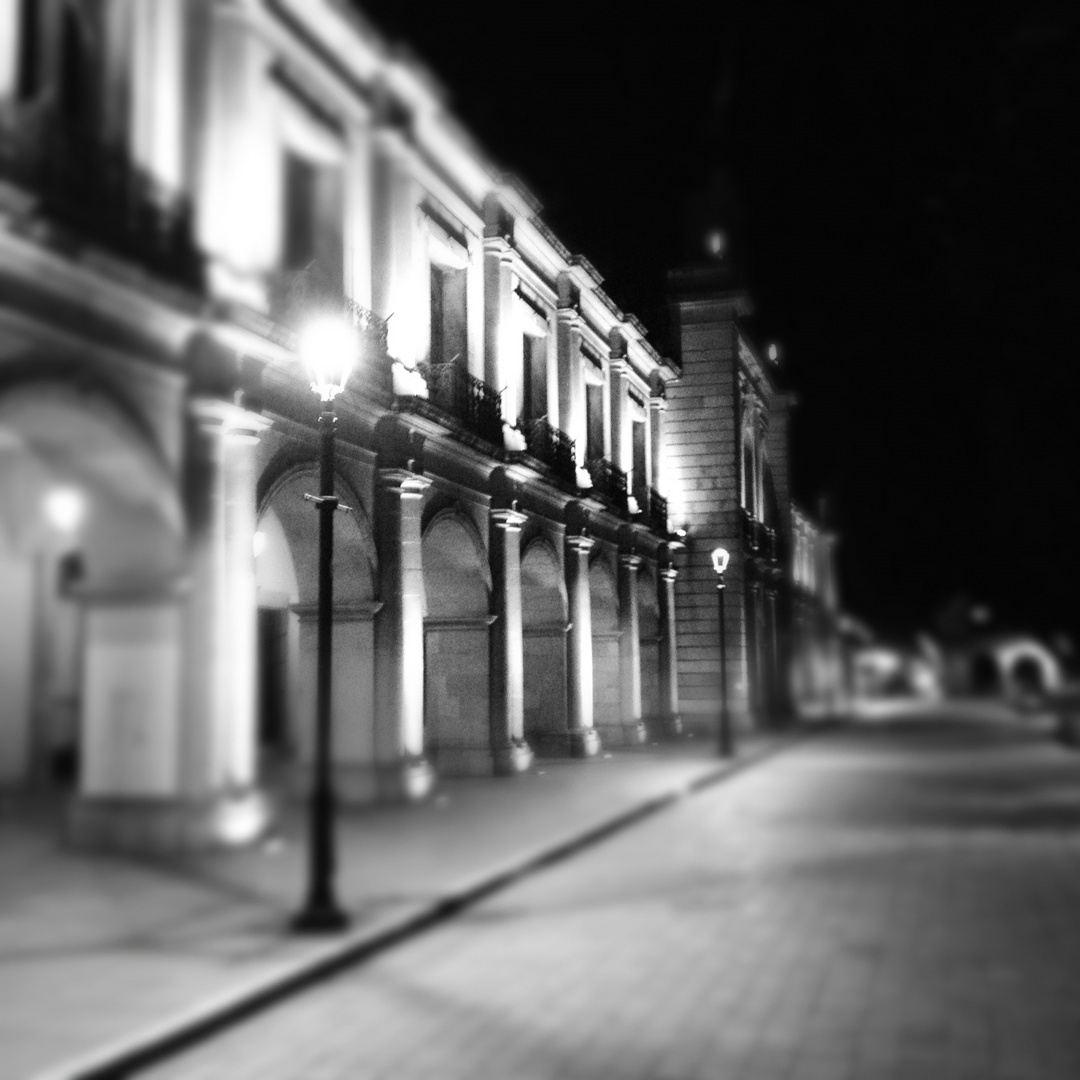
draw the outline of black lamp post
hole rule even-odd
[[[717,575],[719,628],[720,674],[720,694],[718,736],[718,752],[721,757],[732,757],[734,749],[728,702],[727,681],[724,574],[730,557],[726,549],[717,548],[712,551],[713,568]]]
[[[314,323],[303,336],[300,348],[313,388],[323,402],[319,420],[320,448],[320,487],[318,496],[305,496],[315,502],[319,513],[319,554],[317,636],[317,684],[314,768],[310,798],[308,891],[303,909],[293,918],[292,929],[303,932],[334,932],[348,927],[349,919],[338,903],[335,893],[335,800],[332,777],[331,681],[333,520],[340,503],[334,494],[335,427],[334,398],[344,387],[359,348],[353,329],[347,322],[327,319]]]

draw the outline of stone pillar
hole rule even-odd
[[[512,425],[518,421],[513,414],[516,395],[513,391],[521,374],[510,370],[514,347],[513,335],[515,331],[513,281],[513,251],[507,238],[501,233],[484,237],[484,381],[496,390],[510,389],[502,395],[503,420]],[[516,348],[520,355],[520,344]]]
[[[274,99],[266,80],[271,48],[250,25],[247,5],[217,4],[210,10],[209,43],[205,64],[207,118],[203,135],[195,202],[199,246],[211,256],[210,273],[214,289],[258,307],[266,300],[260,277],[277,263],[280,243],[281,174]]]
[[[614,465],[629,474],[632,467],[632,444],[630,428],[629,391],[629,370],[625,358],[612,357],[609,367],[610,421],[610,459]]]
[[[675,568],[669,566],[660,568],[658,578],[658,599],[660,631],[660,703],[662,718],[669,734],[677,734],[683,730],[679,704],[675,596],[675,584],[678,574]]]
[[[581,315],[572,307],[561,307],[557,313],[557,356],[559,391],[558,398],[558,426],[575,441],[575,458],[579,468],[584,466],[586,444],[584,406],[584,386],[581,368],[580,342],[581,334]]]
[[[153,3],[136,3],[131,5],[132,27],[130,60],[131,84],[129,113],[131,125],[129,143],[133,162],[170,192],[180,192],[184,183],[183,127],[185,120],[185,34],[186,16],[184,0],[157,0]]]
[[[86,591],[84,702],[86,764],[71,822],[76,839],[93,846],[167,850],[249,842],[264,830],[270,817],[266,801],[257,788],[256,659],[257,625],[254,542],[256,515],[256,446],[269,420],[216,398],[192,401],[198,439],[191,450],[195,500],[190,508],[190,586],[185,597],[171,581],[132,582]]]
[[[490,548],[495,620],[491,627],[490,676],[490,728],[494,770],[497,775],[507,775],[524,771],[532,761],[532,753],[524,739],[523,647],[520,560],[520,530],[528,517],[510,508],[491,511]]]
[[[429,793],[435,776],[424,755],[424,588],[421,549],[421,522],[422,494],[431,482],[419,474],[400,469],[377,470],[377,535],[383,606],[375,619],[375,747],[378,794],[389,797],[419,798]]]
[[[666,495],[663,473],[662,473],[664,429],[664,422],[663,415],[667,408],[667,402],[663,397],[654,395],[649,398],[650,440],[650,471],[649,484],[662,495]]]
[[[600,740],[593,726],[593,685],[591,603],[588,569],[589,554],[595,544],[594,540],[583,534],[568,536],[566,540],[566,571],[570,626],[567,645],[568,689],[568,710],[570,753],[574,756],[591,756],[599,750]]]
[[[20,76],[20,53],[22,6],[19,0],[0,0],[0,97],[5,99],[14,96],[18,89]]]
[[[620,554],[619,561],[618,594],[620,609],[620,679],[621,721],[617,738],[622,745],[640,744],[646,740],[646,729],[642,720],[640,639],[638,585],[638,573],[642,560],[637,554]],[[608,732],[603,731],[604,744],[609,744]]]

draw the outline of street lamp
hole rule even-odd
[[[721,757],[731,757],[733,753],[733,741],[728,704],[725,620],[725,594],[724,573],[731,557],[725,548],[717,548],[712,551],[713,568],[717,575],[717,582],[719,613],[720,688],[720,703],[718,733],[718,751]]]
[[[331,673],[333,520],[340,503],[334,494],[335,413],[334,398],[342,391],[355,362],[359,346],[355,330],[347,321],[326,317],[311,323],[300,338],[300,352],[312,386],[322,403],[319,419],[320,447],[320,486],[318,496],[305,496],[316,503],[319,513],[319,548],[315,754],[309,813],[309,869],[308,892],[304,907],[293,919],[293,929],[304,932],[330,932],[344,929],[350,921],[335,897],[334,796],[331,767]]]

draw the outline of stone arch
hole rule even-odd
[[[564,577],[555,547],[544,537],[535,537],[524,550],[521,563],[524,717],[526,739],[540,752],[555,748],[557,735],[567,731],[567,688],[566,643],[568,605]]]
[[[130,719],[149,740],[163,739],[175,747],[182,637],[182,607],[176,584],[185,568],[187,524],[176,479],[164,463],[156,443],[127,401],[98,381],[60,379],[53,364],[48,378],[4,379],[0,387],[0,593],[5,599],[0,635],[0,786],[58,774],[93,785],[115,770],[112,740],[119,722],[107,704],[118,694],[139,702],[138,716]]]
[[[319,491],[318,464],[309,461],[288,467],[268,483],[262,482],[258,509],[256,575],[258,614],[258,644],[259,728],[265,774],[272,781],[276,771],[294,772],[298,763],[303,772],[313,759],[317,655],[318,561],[319,511],[304,495]],[[372,530],[360,500],[346,479],[336,474],[334,492],[350,510],[334,514],[332,667],[332,715],[335,763],[340,775],[342,797],[369,799],[374,758],[374,616],[380,605],[377,599],[377,557]]]
[[[638,572],[638,595],[642,717],[648,721],[658,721],[661,717],[660,684],[660,619],[658,583],[654,567],[648,560],[644,560]]]
[[[608,559],[602,554],[592,560],[589,572],[592,636],[594,725],[599,728],[603,725],[618,725],[621,720],[621,698],[619,641],[620,637],[617,580]]]
[[[442,773],[471,772],[490,747],[489,712],[489,643],[491,578],[484,544],[471,518],[453,506],[436,512],[423,531],[421,546],[426,602],[424,672],[425,694],[425,739]]]

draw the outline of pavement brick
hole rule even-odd
[[[303,1051],[286,1034],[293,1011],[336,1031],[318,1065],[328,1076],[592,1078],[644,1077],[677,1080],[983,1080],[1080,1076],[1080,1029],[1073,1004],[1080,999],[1080,932],[1074,916],[1080,878],[1080,761],[1014,720],[958,712],[853,726],[811,738],[765,765],[683,802],[559,866],[520,882],[454,921],[147,1073],[158,1080],[186,1077],[207,1061],[228,1062],[221,1076],[305,1076]],[[368,1041],[362,1065],[355,1053],[360,1033],[382,1029],[386,1037]],[[253,1052],[269,1042],[281,1052],[258,1060]]]

